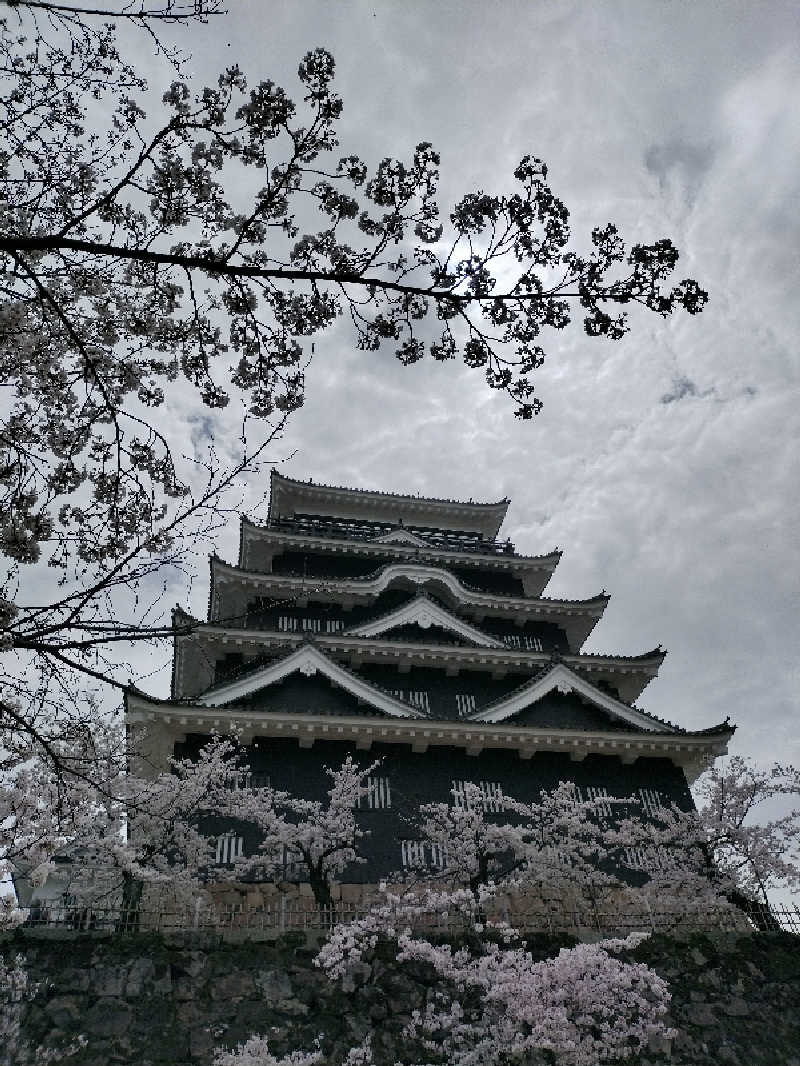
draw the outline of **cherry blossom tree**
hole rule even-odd
[[[195,898],[202,893],[201,879],[213,864],[215,844],[202,829],[203,818],[228,806],[227,783],[240,764],[238,745],[233,738],[214,737],[193,760],[172,759],[167,770],[144,776],[129,772],[129,753],[118,728],[111,726],[91,734],[91,747],[82,749],[75,742],[58,756],[71,767],[69,773],[60,777],[48,760],[38,759],[17,767],[0,793],[0,873],[22,878],[32,885],[40,884],[55,870],[54,860],[63,859],[60,870],[68,876],[64,888],[77,903],[119,910],[124,928],[135,927],[144,885],[169,886],[173,896],[182,890]],[[15,924],[26,915],[17,908],[6,915],[7,924]]]
[[[221,1050],[215,1055],[214,1066],[312,1066],[323,1061],[322,1053],[318,1051],[309,1052],[295,1051],[279,1058],[275,1057],[269,1050],[268,1041],[262,1037],[251,1037],[243,1044],[232,1050]]]
[[[359,799],[369,791],[365,782],[379,762],[361,768],[350,756],[339,768],[326,770],[331,780],[325,801],[311,801],[267,787],[236,787],[251,775],[236,737],[212,737],[192,759],[171,759],[167,769],[147,773],[140,747],[136,774],[130,771],[131,751],[112,725],[102,734],[93,733],[91,751],[59,751],[60,761],[69,760],[70,772],[61,778],[46,759],[21,764],[0,794],[0,875],[11,873],[33,885],[41,885],[54,870],[54,860],[62,856],[61,872],[68,874],[67,892],[77,904],[119,910],[124,928],[136,928],[144,886],[168,886],[171,899],[203,900],[207,885],[220,880],[309,881],[317,904],[332,922],[336,917],[331,885],[348,867],[365,861],[358,848],[364,833],[354,815]],[[222,819],[229,825],[250,823],[262,838],[256,854],[242,857],[231,867],[215,866],[216,834],[208,831],[209,820]],[[6,928],[25,920],[27,914],[9,900],[5,921]]]
[[[779,888],[795,893],[800,889],[800,809],[795,805],[800,794],[800,773],[795,767],[776,764],[766,769],[738,755],[709,767],[695,785],[697,811],[684,812],[673,806],[662,808],[648,823],[647,837],[642,838],[641,819],[627,818],[608,836],[618,849],[619,862],[646,873],[648,879],[639,891],[652,900],[674,900],[679,913],[687,908],[707,908],[724,901],[739,909],[761,928],[781,928],[770,910],[769,893]],[[775,817],[768,817],[777,805],[783,811]]]
[[[257,853],[236,861],[237,874],[264,880],[307,880],[312,890],[316,904],[332,921],[335,917],[335,904],[331,889],[333,881],[350,866],[366,861],[357,848],[366,831],[360,828],[355,815],[358,800],[368,793],[367,780],[381,761],[363,767],[349,755],[339,769],[326,768],[331,784],[325,801],[301,799],[283,791],[266,788],[245,789],[237,795],[230,812],[237,820],[254,825],[262,838]]]
[[[537,802],[524,803],[504,793],[498,811],[494,801],[488,802],[479,786],[468,782],[452,794],[455,802],[426,804],[421,807],[417,827],[423,842],[441,858],[437,878],[454,887],[467,886],[475,898],[491,884],[495,891],[520,890],[531,884],[546,887],[553,896],[572,886],[590,894],[619,883],[617,877],[603,869],[615,849],[608,843],[603,814],[606,809],[626,802],[605,796],[601,799],[583,799],[571,782],[562,782],[553,790],[543,790]],[[419,875],[430,880],[430,870],[423,866]]]
[[[402,363],[457,357],[484,373],[489,386],[510,394],[519,417],[530,418],[541,406],[529,378],[544,357],[541,334],[567,327],[576,304],[589,336],[621,337],[628,328],[627,311],[636,303],[661,315],[701,311],[707,296],[692,280],[669,286],[678,253],[667,239],[627,248],[612,224],[594,229],[590,255],[570,251],[567,209],[547,184],[547,166],[525,155],[514,173],[515,192],[470,192],[451,208],[444,226],[436,200],[439,158],[431,144],[419,144],[407,160],[385,159],[372,168],[355,154],[338,152],[336,125],[343,105],[334,89],[334,59],[322,49],[308,53],[299,64],[300,104],[269,79],[251,85],[235,65],[206,88],[175,79],[148,119],[146,85],[117,49],[113,24],[91,22],[102,8],[26,0],[0,21],[0,70],[6,114],[0,137],[0,372],[7,387],[0,432],[0,550],[9,567],[0,585],[0,641],[8,666],[0,722],[4,737],[22,731],[42,752],[67,719],[89,729],[78,708],[76,673],[124,688],[130,683],[115,647],[168,636],[154,583],[170,566],[191,569],[191,549],[199,532],[213,536],[236,476],[252,470],[291,412],[300,407],[314,337],[344,315],[352,324],[355,343],[369,351],[389,343]],[[214,451],[185,463],[176,449],[166,410],[171,399],[192,395],[242,441],[239,459],[223,463]],[[215,2],[121,8],[118,16],[146,27],[216,12]],[[47,601],[24,595],[24,569],[42,559],[65,585]]]
[[[394,1048],[393,1066],[511,1066],[538,1054],[561,1066],[592,1066],[629,1057],[658,1039],[665,1040],[675,1035],[665,1019],[671,997],[665,981],[645,965],[615,957],[636,947],[647,934],[562,949],[556,957],[537,962],[512,927],[502,924],[480,924],[480,904],[469,890],[427,890],[422,896],[387,892],[365,917],[336,926],[314,961],[332,981],[384,971],[388,946],[394,955],[393,974],[412,963],[417,974],[427,968],[425,1006],[413,1012],[404,1029],[402,1046]],[[214,1066],[288,1066],[291,1062],[314,1063],[319,1052],[295,1052],[296,1058],[274,1059],[264,1038],[256,1036],[237,1048],[218,1052]],[[463,935],[457,946],[430,939],[423,931],[438,918],[452,919],[455,913],[461,919]],[[376,1059],[369,1034],[338,1061],[344,1066],[374,1066]]]
[[[315,961],[334,980],[347,976],[354,966],[370,963],[379,944],[388,940],[395,945],[397,965],[413,962],[426,964],[440,982],[428,996],[424,1009],[413,1013],[404,1033],[410,1042],[406,1062],[428,1066],[441,1062],[454,1066],[517,1062],[534,1052],[549,1052],[556,1063],[589,1066],[631,1055],[655,1038],[672,1036],[664,1020],[670,998],[666,983],[645,965],[621,961],[614,954],[635,947],[643,935],[562,950],[557,957],[537,962],[510,925],[478,922],[481,905],[468,890],[429,891],[422,898],[387,894],[385,900],[363,919],[336,928]],[[451,917],[456,912],[470,933],[459,947],[432,941],[423,930],[435,915]]]

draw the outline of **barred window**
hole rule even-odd
[[[570,783],[570,787],[569,792],[572,803],[576,805],[584,802],[583,794],[581,788],[574,783]]]
[[[601,787],[588,787],[587,792],[590,800],[594,801],[598,806],[598,810],[601,816],[605,818],[611,818],[612,808],[609,795],[606,789]]]
[[[466,786],[476,784],[481,793],[480,806],[485,812],[498,813],[505,810],[505,800],[500,782],[487,781],[473,782],[461,780],[451,782],[455,809],[466,809],[470,804],[466,792]]]
[[[529,650],[542,651],[543,649],[541,638],[536,636],[524,635],[507,635],[502,638],[505,645],[512,648],[522,648]]]
[[[476,697],[472,694],[456,694],[455,698],[456,702],[457,712],[460,716],[471,714],[476,710]]]
[[[333,633],[340,632],[343,628],[343,621],[339,619],[322,619],[310,617],[297,617],[290,615],[278,616],[277,625],[278,630],[284,632],[292,632]]]
[[[639,791],[643,811],[648,815],[656,818],[664,806],[661,794],[658,790],[642,788]]]
[[[631,869],[643,872],[651,872],[669,866],[669,861],[662,848],[654,847],[632,847],[624,849],[624,863]]]
[[[215,863],[217,866],[224,865],[230,865],[243,856],[243,838],[231,832],[218,836],[216,842],[216,854]]]
[[[447,850],[442,844],[426,841],[405,839],[401,841],[401,864],[404,869],[443,869],[447,864]]]
[[[366,794],[359,796],[356,805],[356,809],[385,809],[391,807],[391,794],[389,778],[384,776],[382,777],[368,777],[365,782]]]
[[[232,790],[264,788],[270,787],[270,777],[267,773],[259,771],[235,771],[227,776],[225,783],[227,787]]]
[[[430,710],[428,692],[425,690],[405,690],[401,689],[392,691],[392,695],[427,713]]]

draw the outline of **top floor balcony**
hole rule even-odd
[[[516,552],[511,540],[488,540],[475,533],[446,530],[416,526],[401,527],[382,522],[309,515],[297,515],[292,518],[271,519],[267,524],[268,529],[293,535],[305,535],[320,538],[372,541],[381,536],[403,529],[416,538],[422,539],[431,550],[487,555],[513,556]]]

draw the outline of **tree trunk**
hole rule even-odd
[[[325,917],[327,921],[331,925],[335,924],[336,912],[329,881],[326,875],[317,868],[309,867],[309,878],[315,901],[321,917]]]
[[[143,890],[143,882],[134,878],[130,873],[124,873],[123,878],[122,903],[117,928],[117,932],[134,932],[139,930],[139,912]]]

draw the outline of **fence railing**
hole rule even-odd
[[[369,905],[362,903],[338,903],[335,908],[319,908],[287,898],[274,903],[252,908],[242,905],[210,907],[202,902],[183,908],[143,908],[127,911],[119,906],[102,906],[84,902],[43,907],[32,910],[25,924],[28,928],[95,932],[99,933],[212,932],[244,936],[249,933],[265,936],[290,931],[326,931],[343,922],[350,922],[369,914]],[[753,907],[748,917],[737,908],[729,907],[662,911],[621,909],[606,910],[592,905],[570,907],[559,903],[529,909],[503,908],[488,913],[487,918],[506,921],[523,933],[569,933],[582,937],[589,935],[618,936],[637,931],[670,933],[703,930],[753,931],[775,928],[800,935],[800,906]],[[422,932],[458,932],[468,925],[462,915],[429,913],[414,918],[410,924]]]

